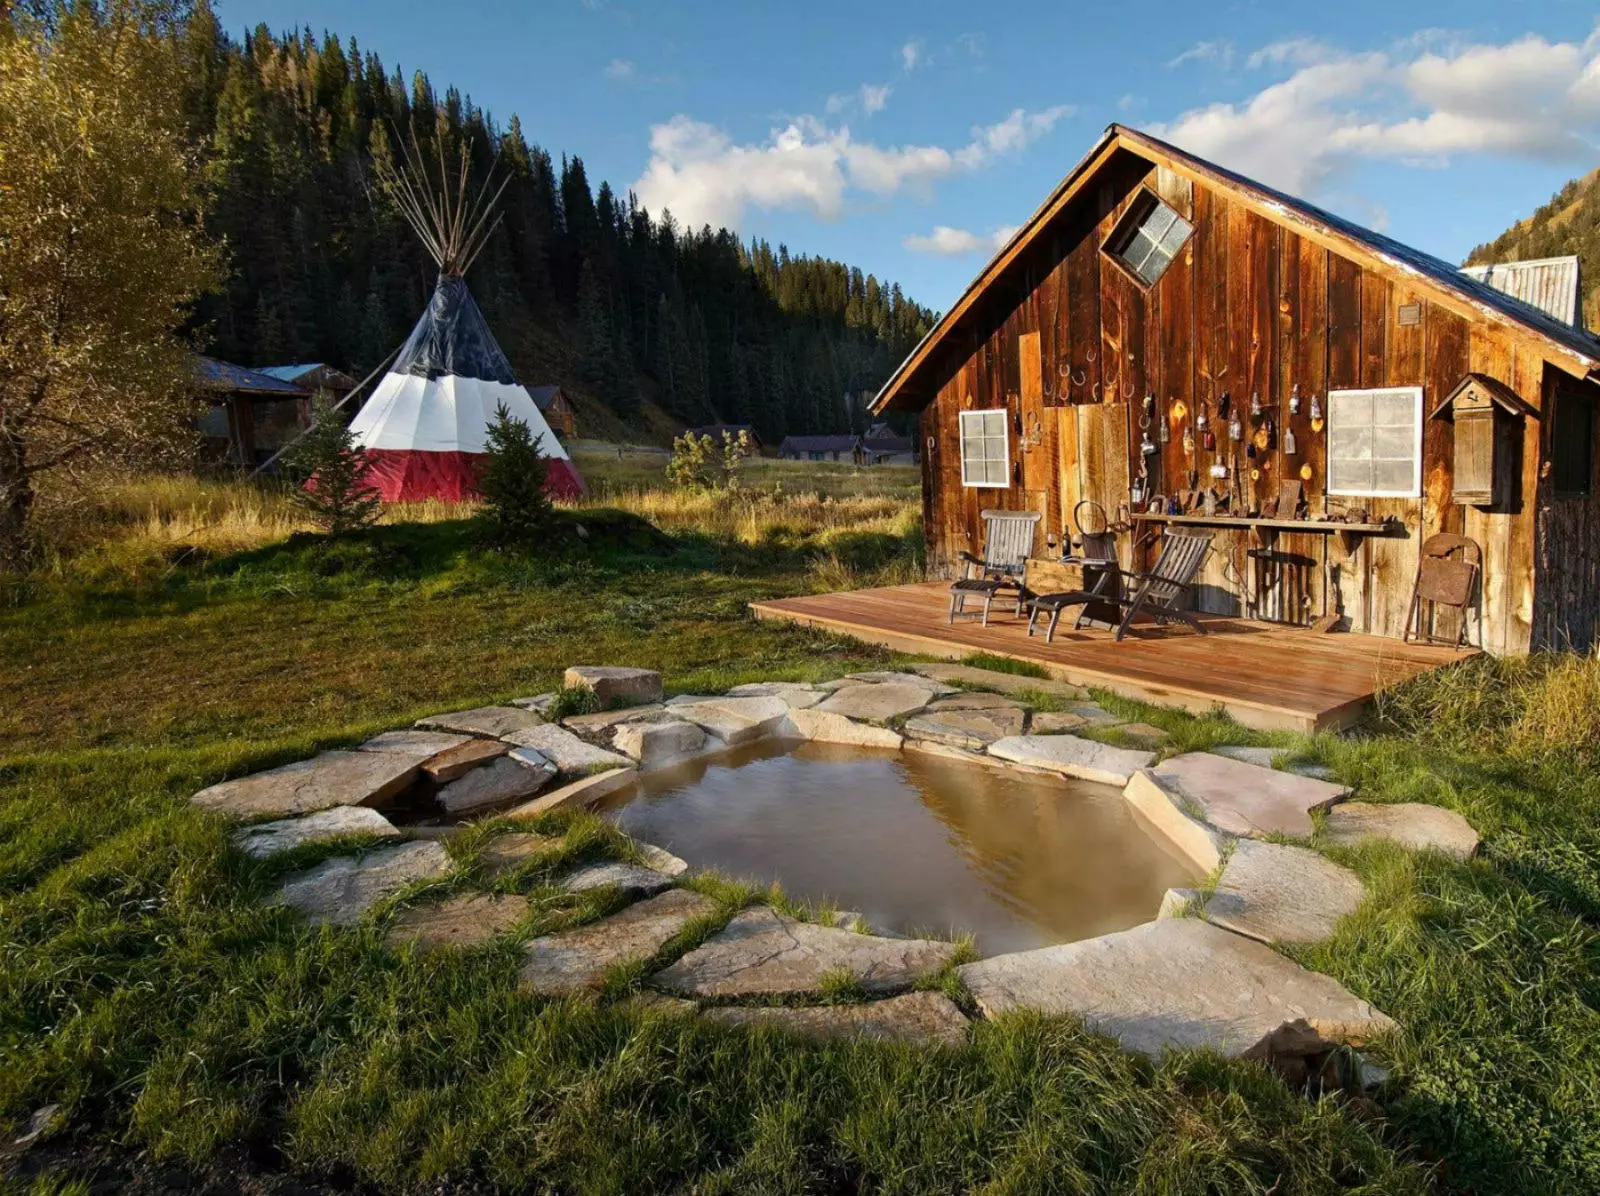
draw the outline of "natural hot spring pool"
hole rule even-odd
[[[1166,888],[1197,883],[1195,870],[1140,826],[1117,789],[1085,782],[1056,780],[919,754],[769,740],[682,767],[653,773],[600,806],[627,834],[663,846],[695,865],[764,883],[776,879],[791,896],[861,912],[876,930],[971,932],[985,955],[1102,935],[1153,919]]]

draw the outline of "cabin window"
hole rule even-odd
[[[1008,411],[1001,409],[964,411],[960,413],[960,433],[962,484],[968,487],[1006,487],[1009,483]]]
[[[1108,251],[1146,285],[1153,285],[1164,273],[1193,231],[1193,226],[1169,206],[1154,196],[1147,194],[1142,203],[1136,203],[1108,245]]]
[[[1333,495],[1379,497],[1416,497],[1421,494],[1422,392],[1420,387],[1333,391],[1329,392],[1327,425],[1328,493]]]
[[[1589,496],[1593,490],[1596,425],[1594,402],[1587,395],[1559,387],[1555,392],[1551,439],[1552,483],[1556,498],[1580,498]]]

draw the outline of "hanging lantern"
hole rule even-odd
[[[1292,427],[1286,427],[1283,439],[1283,452],[1289,456],[1293,456],[1297,454],[1297,445]]]
[[[1259,391],[1252,391],[1250,410],[1252,418],[1258,418],[1261,416],[1263,409],[1259,393]]]
[[[1313,393],[1310,403],[1310,415],[1311,425],[1314,432],[1321,432],[1324,423],[1322,410],[1318,397]]]
[[[1290,415],[1298,415],[1301,404],[1301,398],[1299,389],[1297,381],[1292,388],[1288,403]]]
[[[1146,489],[1147,483],[1146,476],[1142,473],[1135,478],[1131,486],[1130,493],[1131,502],[1136,507],[1143,505],[1146,500]]]
[[[1148,457],[1156,454],[1160,451],[1158,446],[1151,438],[1148,429],[1142,431],[1141,451],[1144,456]]]

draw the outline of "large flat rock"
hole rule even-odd
[[[386,943],[392,950],[408,944],[423,952],[448,947],[472,947],[513,929],[526,919],[531,904],[522,896],[467,893],[453,896],[440,903],[410,907],[400,912],[392,922],[386,936]]]
[[[1354,911],[1365,897],[1365,889],[1357,874],[1306,848],[1242,839],[1235,843],[1214,890],[1198,910],[1211,923],[1264,942],[1315,943],[1331,937],[1338,920]]]
[[[488,706],[432,716],[419,720],[415,725],[418,729],[450,732],[492,739],[507,738],[515,732],[541,725],[543,718],[533,711],[513,706]]]
[[[236,831],[232,837],[234,845],[244,853],[255,858],[263,858],[304,845],[349,836],[400,837],[401,832],[378,811],[362,807],[337,807],[300,817],[260,824]]]
[[[642,768],[663,767],[703,751],[708,744],[705,730],[693,722],[673,719],[666,721],[644,721],[632,722],[618,727],[612,742],[616,750],[637,761]]]
[[[514,818],[533,818],[558,809],[582,809],[607,796],[634,783],[639,772],[631,761],[621,766],[585,776],[546,792],[533,800],[508,810],[504,816]]]
[[[556,775],[556,767],[540,754],[519,749],[466,773],[439,790],[437,800],[447,812],[458,814],[529,798],[545,787]]]
[[[508,745],[498,740],[465,737],[459,745],[442,751],[432,757],[422,765],[422,771],[438,785],[444,785],[458,779],[479,766],[504,755],[508,750]],[[412,734],[429,734],[425,732],[412,732]]]
[[[955,710],[1005,709],[1022,710],[1026,709],[1023,703],[1013,698],[1000,694],[981,691],[971,691],[937,699],[926,708],[928,712],[937,712]]]
[[[597,986],[611,967],[647,959],[657,953],[695,919],[715,913],[716,903],[703,895],[684,890],[671,890],[593,923],[536,939],[528,945],[525,963],[519,975],[523,987],[547,995],[565,995],[579,993]]]
[[[1230,835],[1260,837],[1276,833],[1309,838],[1313,829],[1311,812],[1328,809],[1348,793],[1346,787],[1292,773],[1262,767],[1211,753],[1193,752],[1168,759],[1149,771],[1153,780],[1172,797],[1210,825]]]
[[[1120,786],[1126,785],[1132,775],[1150,764],[1155,758],[1153,752],[1115,747],[1067,734],[1055,735],[1034,735],[1009,737],[990,744],[989,755],[1021,764],[1095,782]]]
[[[658,703],[663,700],[663,683],[659,672],[640,668],[617,666],[573,666],[566,670],[563,681],[565,688],[589,688],[604,706]]]
[[[872,723],[883,724],[895,718],[921,710],[933,700],[935,693],[924,684],[905,682],[877,682],[850,686],[837,690],[814,709]]]
[[[550,760],[563,775],[576,777],[620,767],[634,767],[633,762],[623,755],[592,745],[561,726],[547,724],[526,728],[509,734],[505,738],[515,745],[532,748]]]
[[[793,709],[781,725],[778,733],[784,736],[818,742],[891,749],[902,747],[902,735],[892,730],[855,721],[841,714],[829,713],[816,709]]]
[[[309,813],[338,806],[380,806],[409,786],[418,774],[420,762],[416,756],[398,752],[337,750],[324,752],[312,758],[208,787],[193,796],[192,804],[238,818]]]
[[[375,905],[410,883],[442,877],[450,872],[451,864],[443,846],[436,842],[409,842],[374,851],[361,858],[337,857],[287,879],[277,892],[276,899],[298,910],[315,924],[348,925],[356,923]]]
[[[1412,850],[1436,850],[1460,860],[1471,858],[1479,846],[1479,836],[1468,821],[1456,812],[1423,803],[1372,803],[1351,801],[1337,805],[1328,813],[1324,826],[1324,841],[1337,844],[1353,844],[1376,839],[1390,840]]]
[[[681,858],[657,845],[641,841],[635,840],[634,845],[646,867],[673,877],[679,876],[688,872],[689,864]]]
[[[1319,1053],[1336,1043],[1360,1043],[1395,1027],[1388,1017],[1329,977],[1303,968],[1268,947],[1194,918],[1180,918],[1147,923],[1130,930],[1069,944],[999,956],[961,967],[959,973],[985,1014],[991,1017],[1019,1010],[1079,1016],[1092,1029],[1117,1039],[1125,1049],[1157,1058],[1167,1048],[1207,1048],[1229,1057],[1265,1057]]]
[[[929,940],[882,938],[799,921],[766,907],[755,907],[739,913],[724,930],[651,979],[656,986],[685,995],[728,998],[750,996],[818,993],[827,976],[847,971],[868,992],[883,992],[908,987],[924,974],[942,967],[954,955],[955,944]]]
[[[809,684],[789,682],[763,682],[736,686],[728,691],[727,697],[775,697],[784,701],[791,710],[809,708],[826,699],[829,693]]]
[[[1021,735],[1028,721],[1025,712],[1018,708],[992,707],[984,709],[927,711],[907,720],[903,727],[906,737],[937,742],[978,751],[1000,739]]]
[[[707,698],[692,702],[668,704],[674,716],[694,723],[729,746],[750,742],[776,734],[790,711],[790,705],[780,696]]]
[[[1145,769],[1134,774],[1124,788],[1124,798],[1152,830],[1166,838],[1202,872],[1210,873],[1221,864],[1223,848],[1231,841],[1229,837],[1197,817],[1195,813],[1156,780],[1151,770]]]
[[[429,761],[438,756],[472,742],[471,736],[434,731],[413,729],[394,730],[382,733],[359,745],[356,750],[392,753],[415,757],[420,762]]]
[[[642,705],[570,716],[561,720],[561,725],[576,733],[595,735],[612,729],[625,723],[646,720],[666,709],[663,703],[650,703]]]
[[[618,888],[623,894],[631,897],[652,896],[672,887],[674,877],[651,868],[624,862],[601,862],[581,867],[561,880],[560,884],[566,891],[577,893],[610,886]]]
[[[944,994],[933,992],[914,992],[867,1004],[806,1007],[722,1007],[705,1010],[705,1019],[725,1025],[749,1028],[768,1026],[796,1036],[813,1039],[844,1039],[857,1038],[956,1047],[965,1044],[970,1024],[957,1006]]]
[[[945,683],[976,687],[1012,695],[1029,692],[1040,693],[1066,699],[1080,699],[1088,697],[1082,688],[1065,682],[996,671],[958,664],[932,663],[914,666],[914,671],[921,676]]]

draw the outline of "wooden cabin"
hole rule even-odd
[[[1076,533],[1073,514],[1086,499],[1129,528],[1117,541],[1123,567],[1148,567],[1156,538],[1174,522],[1204,523],[1216,534],[1195,594],[1201,610],[1300,625],[1328,615],[1346,629],[1394,638],[1404,635],[1421,542],[1441,530],[1468,536],[1482,549],[1482,574],[1467,617],[1468,642],[1497,652],[1595,644],[1600,640],[1600,496],[1596,492],[1600,343],[1580,326],[1534,307],[1442,261],[1115,124],[988,265],[878,393],[873,411],[920,411],[925,530],[931,567],[952,576],[961,551],[981,552],[983,508],[1043,511],[1037,553],[1060,552]]]
[[[577,437],[576,412],[570,399],[558,384],[527,387],[528,392],[553,432],[565,441]]]
[[[196,418],[196,427],[201,439],[201,457],[204,462],[254,468],[298,436],[310,421],[311,394],[293,383],[265,372],[203,356],[195,360],[197,387],[208,398],[208,408]]]
[[[829,435],[789,436],[784,438],[778,449],[778,458],[787,460],[834,461],[854,461],[860,445],[860,438],[851,434]]]

